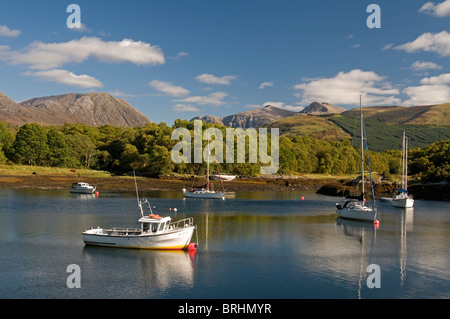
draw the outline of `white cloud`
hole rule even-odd
[[[450,73],[445,73],[438,76],[424,78],[419,82],[423,85],[415,86],[411,86],[403,89],[402,93],[406,95],[409,98],[402,103],[405,105],[411,106],[414,105],[428,105],[435,104],[446,103],[450,101]]]
[[[418,12],[422,12],[438,17],[443,17],[450,16],[450,0],[444,0],[446,1],[436,4],[432,2],[427,2],[420,8]]]
[[[450,73],[445,73],[447,74],[440,74],[442,75],[427,78],[423,78],[421,81],[422,84],[435,85],[439,85],[446,84],[450,83]]]
[[[22,32],[19,30],[12,29],[14,30],[12,30],[7,27],[8,26],[0,25],[0,37],[16,37]]]
[[[412,53],[420,51],[433,52],[437,53],[442,56],[450,56],[450,33],[444,30],[443,32],[433,34],[428,32],[421,35],[418,38],[411,42],[407,43],[394,47],[395,49],[399,50],[403,50],[409,53]]]
[[[384,46],[383,47],[381,50],[383,51],[391,49],[394,45],[393,43],[389,43]]]
[[[90,88],[103,87],[102,82],[86,74],[78,75],[75,74],[66,70],[58,69],[49,70],[33,72],[29,71],[25,72],[24,75],[34,76],[42,79],[51,81],[63,84],[72,86],[76,86],[84,88]]]
[[[199,110],[199,109],[191,105],[183,104],[176,104],[173,108],[174,111],[179,112],[198,112]]]
[[[205,73],[195,77],[196,80],[202,83],[209,84],[210,84],[230,85],[232,80],[233,80],[237,78],[237,76],[231,75],[227,75],[220,77],[218,77],[212,74]]]
[[[227,103],[223,100],[228,94],[224,92],[214,92],[206,96],[189,96],[185,98],[175,100],[175,102],[190,103],[194,103],[198,105],[210,105],[219,106]]]
[[[119,90],[115,90],[111,91],[106,92],[116,97],[123,98],[131,98],[138,97],[138,95],[126,93]]]
[[[11,52],[9,59],[12,64],[26,64],[33,69],[51,69],[58,68],[67,63],[80,63],[86,60],[90,57],[94,57],[101,61],[117,63],[124,62],[130,62],[139,65],[152,65],[165,63],[164,56],[160,48],[141,41],[134,41],[130,39],[124,39],[121,41],[112,41],[106,42],[96,37],[81,37],[83,38],[60,43],[43,43],[38,41],[31,44],[21,52]]]
[[[176,86],[169,82],[166,82],[157,80],[153,80],[149,82],[150,86],[159,91],[170,95],[175,97],[179,97],[184,96],[190,94],[190,91],[180,86]]]
[[[421,71],[429,69],[442,69],[442,66],[439,65],[433,62],[425,61],[415,61],[410,67],[412,70]]]
[[[450,101],[450,86],[446,85],[421,85],[423,86],[408,87],[403,90],[403,93],[408,96],[408,99],[403,102],[403,104],[408,106],[437,104],[446,103]]]
[[[264,82],[259,85],[259,89],[263,89],[267,87],[273,87],[274,85],[275,84],[271,81],[266,81],[268,82]]]
[[[340,72],[335,76],[331,78],[312,79],[307,83],[295,84],[294,89],[303,91],[298,96],[302,98],[300,104],[306,105],[316,101],[323,101],[338,105],[359,105],[359,96],[361,93],[365,105],[381,105],[396,104],[400,102],[400,99],[394,96],[399,94],[398,90],[392,88],[390,83],[384,82],[385,77],[378,75],[374,72],[370,71],[363,71],[358,69],[354,69],[349,72]]]
[[[174,57],[173,57],[169,59],[175,60],[179,60],[184,57],[190,57],[189,53],[187,52],[182,51],[180,52]]]

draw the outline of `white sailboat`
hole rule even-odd
[[[225,197],[225,192],[223,188],[223,183],[222,186],[222,191],[218,192],[215,191],[210,189],[210,185],[209,170],[210,170],[209,159],[210,154],[209,149],[209,143],[208,145],[208,158],[206,161],[207,165],[207,169],[206,184],[199,186],[194,187],[194,185],[188,192],[184,187],[182,190],[185,197],[191,198],[214,199],[224,199]],[[221,178],[220,181],[222,182]]]
[[[407,168],[408,158],[408,140],[406,136],[405,132],[403,132],[402,153],[402,184],[400,189],[397,188],[398,194],[393,197],[391,202],[393,206],[397,207],[406,208],[410,208],[414,206],[414,199],[408,194],[407,185],[407,172],[408,166]]]
[[[364,159],[364,144],[365,144],[367,149],[367,141],[364,143],[365,138],[365,134],[363,116],[361,102],[361,95],[360,98],[361,135],[361,156],[362,160],[361,164],[362,168],[362,194],[360,200],[346,200],[344,204],[340,204],[336,203],[336,213],[342,218],[366,221],[370,221],[378,223],[377,218],[376,220],[377,214],[375,203],[375,198],[373,189],[373,185],[371,177],[370,165],[370,161],[368,160],[369,167],[370,179],[372,189],[373,203],[373,208],[367,207],[364,196],[365,192],[364,187],[364,174],[365,170]],[[367,157],[369,156],[367,151]]]

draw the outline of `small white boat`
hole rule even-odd
[[[366,206],[361,202],[356,200],[348,200],[342,205],[336,203],[336,211],[339,217],[347,219],[367,221],[376,221],[376,211],[373,209]]]
[[[186,189],[182,189],[184,197],[193,198],[216,199],[224,199],[225,193],[223,192],[216,192],[213,190],[208,189],[210,188],[194,188],[189,191],[186,191]]]
[[[225,181],[229,181],[233,180],[238,176],[236,175],[230,175],[224,174],[226,175],[221,174],[217,174],[215,175],[211,175],[212,179],[219,181],[221,180]]]
[[[407,166],[408,160],[408,140],[406,136],[405,132],[403,132],[402,153],[402,188],[396,190],[400,192],[392,198],[392,204],[394,207],[407,208],[412,208],[414,205],[414,199],[408,194],[407,185],[407,176],[408,164]]]
[[[208,145],[208,159],[206,160],[207,166],[206,184],[205,185],[193,187],[188,191],[184,188],[182,190],[183,196],[189,198],[213,199],[225,199],[225,191],[223,187],[222,179],[219,178],[222,184],[222,192],[217,192],[210,189],[210,178],[209,169],[210,171],[209,162],[209,156],[211,156],[209,149],[209,143]],[[221,177],[220,171],[218,176]]]
[[[123,248],[146,249],[178,250],[187,249],[193,249],[190,243],[193,233],[196,228],[191,217],[172,222],[170,217],[162,217],[152,213],[148,215],[143,215],[141,202],[138,203],[141,211],[141,217],[138,221],[141,227],[135,228],[109,228],[107,229],[98,227],[89,229],[82,232],[82,237],[85,244],[90,245]]]
[[[76,183],[73,183],[70,190],[71,193],[75,193],[90,194],[94,193],[96,189],[96,187],[84,182],[80,182]]]
[[[91,245],[109,247],[125,248],[171,250],[183,250],[181,249],[195,250],[197,246],[193,243],[190,243],[193,233],[196,228],[192,218],[186,218],[173,222],[169,216],[163,217],[153,214],[150,203],[146,200],[143,202],[148,204],[149,215],[144,215],[141,202],[138,197],[138,205],[140,212],[140,218],[138,221],[141,227],[135,228],[103,228],[99,227],[86,230],[81,234],[85,245]]]
[[[394,207],[407,208],[412,208],[414,205],[414,199],[413,199],[408,195],[407,191],[400,189],[398,194],[392,198],[392,204]]]

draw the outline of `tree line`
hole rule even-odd
[[[125,173],[134,170],[142,175],[155,176],[166,174],[204,174],[206,165],[199,163],[174,163],[171,158],[172,147],[180,141],[171,139],[173,130],[180,127],[187,128],[193,136],[193,122],[177,119],[171,127],[164,123],[151,123],[141,127],[125,128],[106,125],[95,127],[79,124],[67,124],[60,126],[42,126],[38,124],[25,124],[19,127],[0,122],[0,164],[18,164],[44,166],[105,170],[115,174]],[[315,173],[335,175],[346,174],[360,173],[361,151],[346,138],[336,142],[323,140],[307,136],[279,136],[279,174]],[[423,180],[437,180],[448,179],[450,175],[450,140],[444,140],[421,148],[409,150],[409,174],[414,175]],[[400,149],[380,152],[368,152],[372,171],[388,176],[399,173],[401,153]],[[260,172],[261,163],[240,163],[220,163],[220,172],[247,176],[257,176]],[[226,127],[218,124],[207,124],[203,122],[203,129],[211,127],[219,128],[225,137]],[[245,150],[248,156],[248,140]],[[202,141],[205,146],[207,141]]]

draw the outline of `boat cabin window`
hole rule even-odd
[[[149,229],[149,223],[143,223],[143,227],[142,231],[145,232],[147,232]]]
[[[159,224],[157,223],[152,223],[152,232],[156,232],[158,229]]]
[[[159,229],[159,231],[163,231],[166,227],[167,222],[163,223],[161,223]]]

